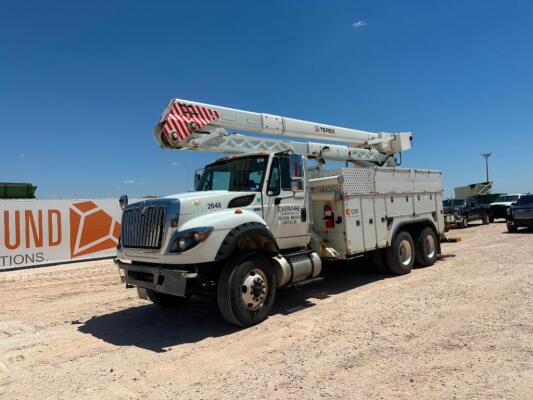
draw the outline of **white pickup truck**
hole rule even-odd
[[[123,206],[122,229],[116,262],[123,282],[129,287],[137,287],[139,296],[165,307],[183,303],[192,295],[216,296],[222,316],[232,324],[250,327],[269,316],[278,287],[307,284],[319,280],[323,260],[348,260],[367,255],[392,274],[407,274],[413,266],[431,266],[440,252],[440,238],[444,231],[441,173],[437,171],[396,168],[394,155],[410,147],[410,134],[377,134],[324,125],[180,100],[171,100],[153,132],[161,147],[192,151],[227,151],[233,154],[207,165],[195,179],[196,191],[128,204],[125,196],[120,200]],[[331,141],[344,141],[347,145],[295,142],[229,134],[224,130],[231,127],[261,133],[324,139],[324,131]],[[346,161],[347,167],[325,169],[326,160]],[[272,121],[277,118],[280,131],[272,133]]]

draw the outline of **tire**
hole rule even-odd
[[[518,230],[517,226],[515,226],[509,225],[507,222],[506,226],[507,224],[507,229],[509,233],[516,233]]]
[[[270,313],[275,299],[276,289],[274,270],[270,261],[258,254],[252,253],[245,253],[233,260],[228,262],[223,268],[218,281],[217,293],[218,305],[223,317],[231,324],[244,327],[252,326],[265,320]]]
[[[468,216],[466,215],[464,215],[462,220],[461,221],[460,225],[459,223],[460,228],[464,229],[468,227]]]
[[[483,225],[488,225],[490,223],[490,219],[488,215],[485,212],[482,217],[482,221]]]
[[[151,301],[155,304],[163,308],[175,308],[180,306],[188,301],[188,297],[173,296],[173,295],[157,292],[150,289],[146,289],[146,292],[149,299]]]
[[[388,273],[388,270],[385,264],[384,253],[383,249],[378,249],[374,251],[373,251],[371,255],[370,260],[375,271],[381,274]]]
[[[490,223],[494,223],[495,219],[494,215],[491,214],[489,217],[489,221]]]
[[[432,266],[436,262],[438,253],[438,242],[437,237],[434,231],[429,227],[425,227],[419,231],[415,239],[415,264],[420,267],[427,267]]]
[[[389,272],[396,275],[403,275],[409,273],[413,266],[415,258],[415,247],[411,235],[405,231],[399,231],[394,238],[391,246],[385,250],[385,262]]]

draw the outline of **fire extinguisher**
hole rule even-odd
[[[324,207],[324,213],[325,227],[328,228],[334,228],[334,215],[333,210],[330,204],[325,204]]]

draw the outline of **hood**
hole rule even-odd
[[[214,190],[212,191],[198,191],[171,195],[164,197],[168,199],[178,199],[180,202],[180,214],[185,215],[195,213],[201,213],[219,211],[227,208],[231,200],[239,198],[239,202],[234,201],[234,207],[243,207],[254,204],[260,205],[261,193],[255,192],[240,192],[221,190]]]
[[[461,213],[464,207],[462,206],[449,206],[447,207],[443,207],[443,209],[444,213],[448,214],[457,213]]]
[[[491,206],[510,206],[517,201],[509,201],[507,202],[494,202],[489,205]]]

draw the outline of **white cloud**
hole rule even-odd
[[[19,156],[20,158],[24,158],[26,156],[24,154],[20,154]]]
[[[358,29],[362,28],[368,25],[366,21],[361,20],[357,20],[359,21],[353,22],[352,26],[354,31]]]
[[[176,166],[180,164],[179,163],[178,161],[172,161],[171,164],[172,166]]]
[[[134,184],[135,182],[135,180],[131,179],[127,179],[129,180],[124,180],[124,184]]]

